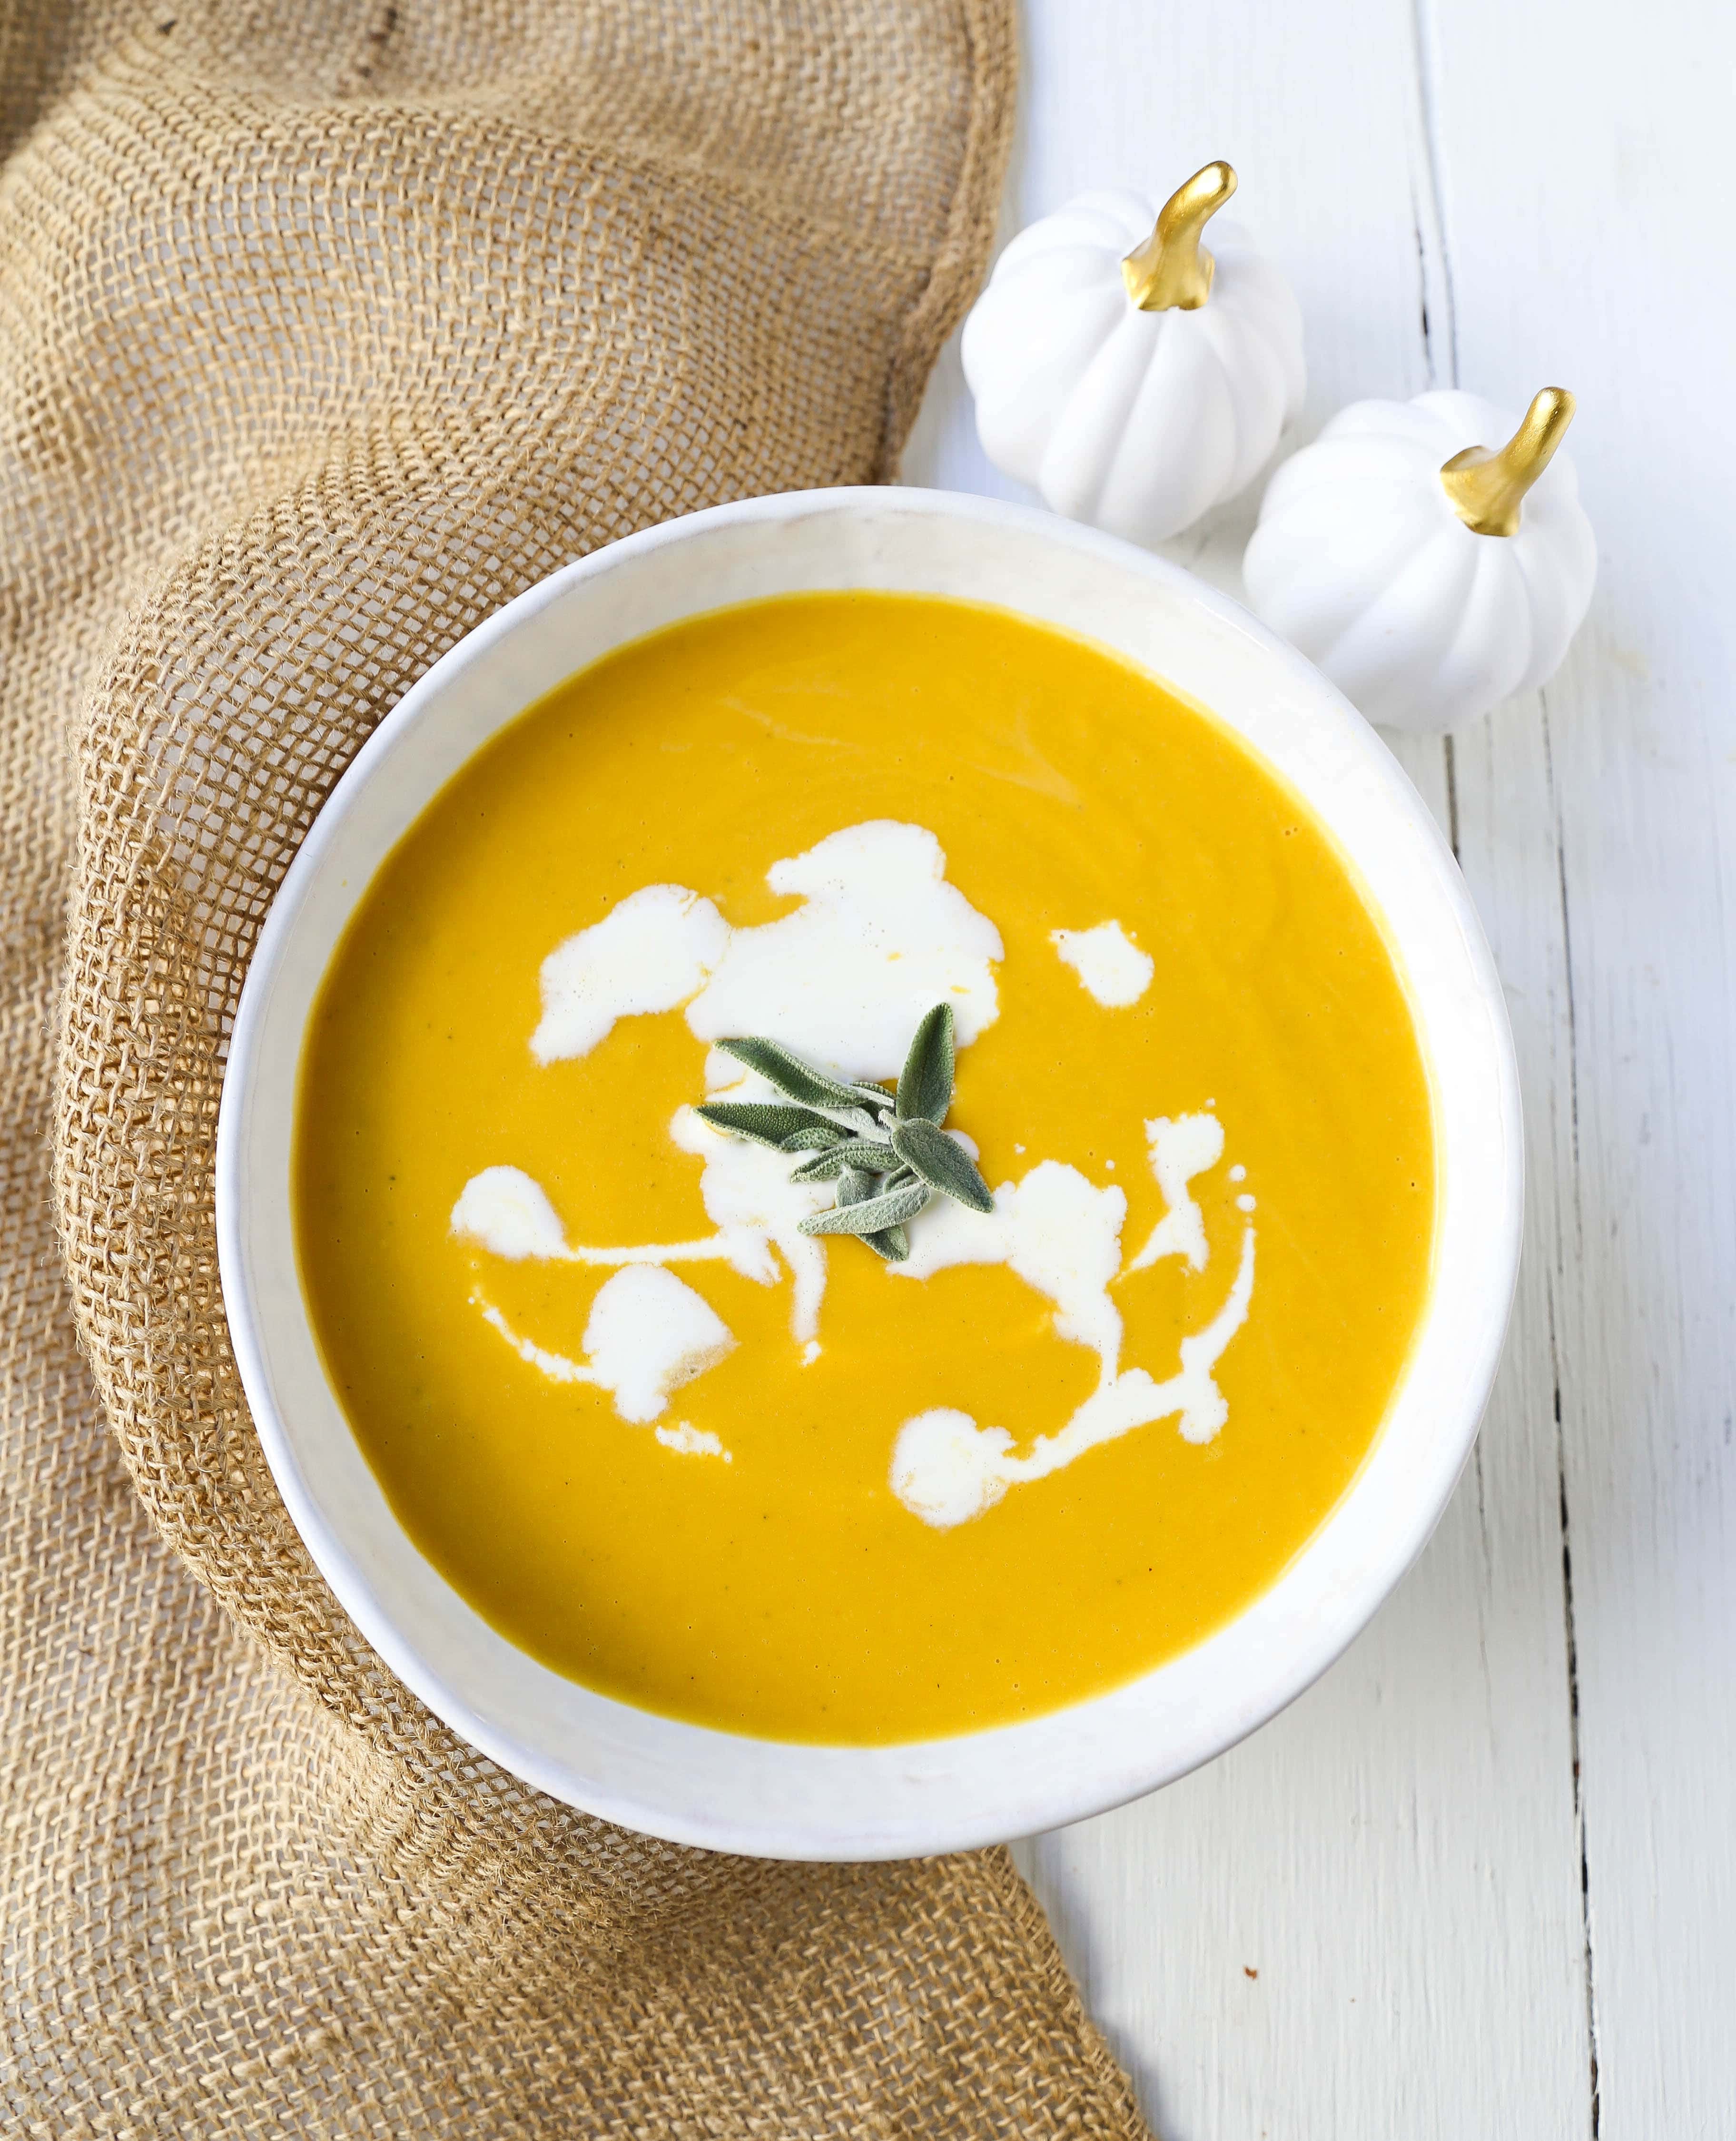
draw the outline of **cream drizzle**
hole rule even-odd
[[[1217,1164],[1223,1151],[1224,1134],[1221,1123],[1211,1114],[1195,1114],[1170,1119],[1161,1117],[1145,1122],[1151,1167],[1166,1202],[1166,1213],[1140,1252],[1126,1267],[1128,1274],[1148,1268],[1165,1255],[1182,1254],[1196,1272],[1205,1267],[1208,1253],[1202,1214],[1188,1187],[1193,1178]]]
[[[1109,1008],[1125,1008],[1138,1002],[1148,989],[1155,972],[1155,962],[1129,938],[1118,921],[1110,919],[1083,932],[1059,928],[1051,932],[1050,939],[1062,961],[1074,970],[1084,989],[1099,1004]]]
[[[1091,1449],[1163,1418],[1178,1414],[1178,1432],[1192,1444],[1214,1440],[1227,1420],[1227,1405],[1211,1372],[1246,1318],[1254,1279],[1255,1231],[1245,1228],[1239,1268],[1229,1294],[1210,1325],[1180,1341],[1180,1371],[1160,1385],[1142,1369],[1105,1374],[1097,1390],[1056,1435],[1038,1437],[1025,1457],[1012,1455],[1013,1437],[1005,1427],[981,1428],[966,1412],[937,1408],[907,1420],[895,1444],[890,1470],[891,1489],[905,1507],[934,1528],[948,1528],[981,1515],[1001,1499],[1011,1486],[1045,1479]]]
[[[604,1283],[594,1300],[584,1333],[585,1363],[543,1348],[514,1331],[503,1313],[478,1291],[470,1297],[489,1325],[502,1336],[520,1358],[555,1382],[598,1384],[611,1391],[619,1415],[635,1425],[655,1420],[666,1407],[671,1391],[720,1361],[737,1344],[733,1334],[702,1297],[661,1266],[641,1264],[622,1268]]]
[[[733,1464],[733,1454],[724,1447],[716,1433],[696,1428],[683,1420],[672,1426],[658,1426],[654,1431],[656,1439],[660,1445],[680,1454],[717,1456],[726,1464]]]
[[[1206,1329],[1180,1341],[1181,1371],[1160,1385],[1142,1369],[1119,1371],[1123,1322],[1108,1290],[1115,1280],[1173,1253],[1201,1269],[1209,1256],[1202,1216],[1186,1184],[1222,1155],[1222,1132],[1214,1116],[1193,1116],[1148,1123],[1153,1169],[1171,1208],[1137,1259],[1122,1268],[1119,1239],[1127,1204],[1119,1188],[1095,1189],[1075,1168],[1045,1160],[1019,1183],[996,1189],[993,1212],[981,1215],[951,1204],[927,1228],[912,1230],[912,1258],[894,1275],[923,1277],[955,1263],[1005,1262],[1055,1304],[1055,1333],[1098,1352],[1099,1385],[1060,1431],[1036,1440],[1026,1457],[1012,1456],[1013,1438],[1005,1428],[979,1428],[969,1415],[946,1407],[907,1420],[895,1445],[888,1478],[894,1494],[913,1513],[937,1528],[949,1528],[984,1513],[1011,1486],[1048,1476],[1091,1448],[1162,1418],[1179,1414],[1178,1432],[1193,1443],[1213,1440],[1228,1415],[1212,1371],[1246,1317],[1254,1278],[1254,1229],[1245,1228],[1239,1271],[1225,1303]]]
[[[711,902],[679,885],[646,887],[553,952],[542,967],[543,1015],[530,1046],[544,1063],[588,1054],[622,1017],[684,1009],[690,1028],[703,1038],[764,1032],[846,1077],[894,1078],[916,1019],[941,997],[952,1002],[961,1047],[998,1016],[999,933],[945,879],[945,854],[922,826],[876,821],[846,829],[767,873],[771,889],[804,899],[794,913],[755,928],[732,930]],[[1172,1415],[1187,1440],[1209,1441],[1228,1416],[1212,1371],[1247,1315],[1254,1276],[1254,1229],[1246,1225],[1236,1281],[1212,1322],[1180,1341],[1180,1371],[1163,1382],[1119,1365],[1124,1329],[1110,1286],[1172,1254],[1202,1270],[1210,1250],[1192,1182],[1222,1157],[1222,1126],[1207,1113],[1148,1120],[1148,1155],[1167,1209],[1137,1257],[1122,1262],[1126,1196],[1054,1159],[1000,1187],[987,1215],[938,1198],[911,1228],[911,1258],[892,1275],[923,1280],[956,1263],[1003,1262],[1054,1304],[1055,1334],[1098,1354],[1099,1385],[1065,1426],[1016,1457],[1011,1434],[947,1407],[915,1415],[896,1438],[889,1481],[900,1502],[926,1522],[946,1528],[983,1513],[1013,1486],[1049,1476],[1097,1445]],[[799,1220],[831,1202],[829,1186],[791,1183],[789,1157],[724,1134],[683,1107],[669,1125],[676,1148],[703,1159],[700,1191],[716,1232],[687,1242],[608,1248],[572,1242],[542,1185],[515,1166],[489,1167],[467,1182],[450,1214],[453,1233],[499,1257],[614,1267],[593,1304],[581,1362],[524,1338],[479,1292],[471,1299],[518,1356],[553,1381],[607,1386],[623,1418],[648,1423],[666,1410],[671,1391],[720,1360],[736,1341],[706,1302],[666,1267],[677,1262],[720,1261],[762,1286],[791,1276],[791,1332],[805,1362],[818,1358],[827,1246],[799,1233]],[[1114,921],[1050,938],[1099,1002],[1129,1005],[1149,987],[1154,966]],[[706,1063],[708,1098],[775,1099],[771,1089],[714,1048]],[[715,1436],[683,1422],[656,1431],[671,1450],[731,1458]]]
[[[542,1063],[585,1056],[621,1018],[681,1007],[693,1033],[711,1042],[746,1033],[772,1037],[847,1078],[894,1078],[917,1021],[937,1001],[952,1002],[959,1046],[968,1046],[999,1014],[994,967],[1005,957],[999,931],[947,879],[945,852],[926,827],[878,819],[838,830],[800,855],[776,861],[766,874],[770,891],[803,900],[797,909],[766,924],[733,930],[709,899],[678,885],[647,886],[622,901],[602,921],[558,945],[541,967],[542,1016],[530,1045]]]
[[[727,1231],[685,1243],[609,1248],[568,1243],[561,1222],[542,1186],[518,1167],[498,1165],[483,1170],[466,1184],[450,1216],[450,1231],[504,1260],[558,1262],[617,1267],[721,1258],[730,1262],[747,1277],[767,1284],[776,1282],[776,1264],[767,1262],[756,1242],[742,1231]]]

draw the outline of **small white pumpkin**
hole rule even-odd
[[[1204,225],[1236,189],[1235,173],[1221,161],[1204,167],[1155,216],[1143,196],[1124,191],[1089,193],[1022,231],[1003,252],[962,332],[962,358],[984,450],[999,469],[1034,486],[1054,510],[1145,544],[1172,537],[1254,480],[1301,404],[1306,383],[1301,313],[1287,283],[1233,225],[1214,227],[1215,259],[1199,244]]]
[[[1520,422],[1470,393],[1434,391],[1407,403],[1371,401],[1350,406],[1271,477],[1242,568],[1251,607],[1325,672],[1372,722],[1416,731],[1442,730],[1477,716],[1513,693],[1537,688],[1556,671],[1588,608],[1596,576],[1596,544],[1570,460],[1556,450],[1574,411],[1565,390],[1544,389]]]

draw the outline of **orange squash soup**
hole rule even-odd
[[[956,1734],[1032,1716],[1120,1684],[1200,1641],[1273,1582],[1334,1508],[1372,1447],[1404,1367],[1429,1287],[1436,1189],[1429,1083],[1402,981],[1378,924],[1325,831],[1224,726],[1099,648],[989,608],[929,598],[843,593],[785,598],[700,617],[627,647],[571,680],[496,736],[425,810],[363,895],[317,1000],[300,1074],[294,1189],[302,1278],[332,1383],[389,1502],[422,1552],[494,1628],[563,1675],[644,1709],[775,1740],[880,1744]]]

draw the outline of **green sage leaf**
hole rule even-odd
[[[812,1068],[778,1043],[761,1037],[719,1041],[717,1047],[763,1076],[791,1100],[811,1107],[857,1110],[871,1104],[883,1109],[892,1104],[883,1089],[841,1083]]]
[[[848,1164],[834,1148],[817,1151],[793,1170],[789,1178],[792,1182],[824,1182],[837,1179]]]
[[[986,1213],[993,1209],[993,1199],[986,1183],[970,1157],[955,1139],[928,1120],[918,1118],[897,1124],[891,1134],[892,1149],[927,1184],[975,1210]]]
[[[717,1102],[701,1105],[695,1111],[713,1126],[777,1149],[797,1149],[786,1141],[798,1136],[818,1143],[821,1132],[832,1142],[840,1142],[847,1134],[827,1119],[804,1107],[773,1103],[743,1102]]]
[[[792,1172],[792,1181],[821,1181],[836,1179],[848,1169],[858,1172],[869,1186],[863,1194],[873,1194],[875,1175],[894,1172],[899,1165],[889,1146],[878,1141],[843,1139],[824,1152],[819,1152]]]
[[[908,1258],[908,1240],[902,1226],[895,1226],[863,1234],[858,1238],[885,1262],[901,1262]],[[879,1186],[873,1174],[864,1170],[852,1168],[844,1169],[837,1198],[838,1207],[845,1208],[862,1203],[875,1194]]]
[[[955,1080],[956,1057],[953,1011],[950,1002],[936,1005],[922,1019],[913,1039],[898,1085],[896,1112],[900,1121],[925,1120],[937,1125],[943,1120],[952,1101]]]
[[[834,1149],[838,1154],[849,1165],[871,1175],[891,1174],[898,1170],[900,1163],[889,1144],[879,1139],[847,1139]]]
[[[696,1111],[713,1126],[792,1155],[807,1154],[791,1172],[792,1181],[837,1181],[834,1208],[800,1222],[805,1234],[853,1234],[888,1262],[902,1262],[910,1252],[903,1222],[921,1210],[937,1189],[980,1209],[990,1208],[986,1186],[962,1151],[938,1130],[952,1102],[956,1058],[953,1008],[943,1002],[932,1007],[917,1028],[895,1095],[872,1081],[839,1081],[817,1070],[774,1041],[753,1037],[721,1041],[716,1046],[771,1083],[791,1104],[719,1101],[704,1104]]]
[[[841,1200],[834,1210],[811,1215],[799,1222],[799,1230],[805,1234],[820,1236],[838,1234],[863,1236],[898,1226],[919,1213],[932,1194],[926,1183],[918,1182],[846,1203]]]
[[[825,1182],[837,1179],[848,1164],[835,1148],[814,1153],[793,1170],[789,1178],[792,1182]]]

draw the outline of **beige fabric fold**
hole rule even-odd
[[[981,273],[1011,117],[1009,0],[17,0],[0,11],[0,1962],[5,1993],[0,2129],[43,2136],[1138,2135],[1130,2091],[1084,2015],[1041,1917],[1003,1852],[865,1869],[762,1865],[662,1846],[542,1799],[460,1743],[396,1682],[335,1605],[284,1515],[240,1396],[214,1269],[212,1139],[229,1019],[272,891],[342,765],[406,686],[484,614],[563,562],[628,530],[724,498],[890,475],[933,357]]]

